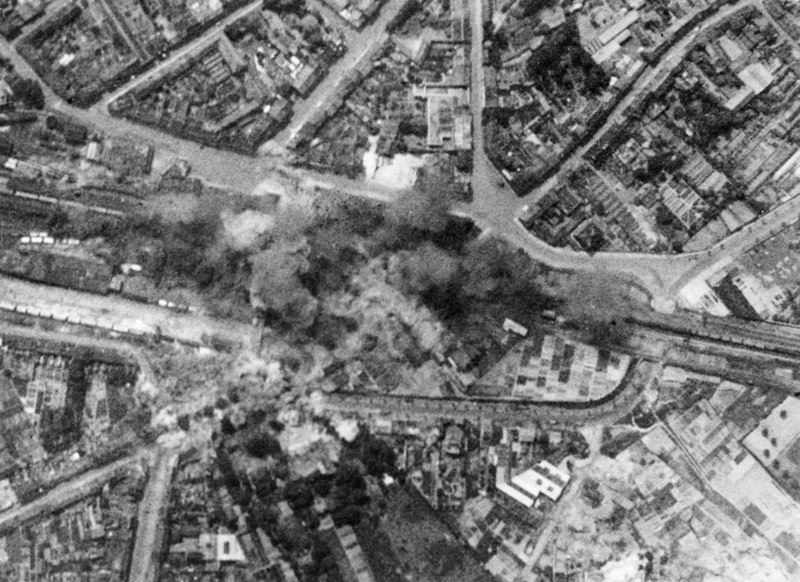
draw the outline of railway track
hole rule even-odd
[[[695,314],[666,315],[654,313],[643,315],[639,314],[629,317],[627,321],[638,326],[680,335],[686,337],[702,339],[749,349],[800,358],[800,327],[784,324],[740,320]]]
[[[625,379],[616,390],[600,400],[581,402],[547,402],[508,398],[476,397],[430,397],[381,394],[360,394],[343,392],[325,395],[325,404],[331,409],[377,415],[389,415],[397,418],[427,416],[467,419],[495,419],[526,424],[536,422],[569,423],[588,423],[624,416],[634,407],[638,394]],[[685,338],[696,342],[728,346],[744,353],[751,352],[762,357],[800,361],[800,327],[780,324],[727,319],[691,314],[667,315],[655,313],[633,315],[626,320],[645,331],[652,331],[677,340]],[[795,381],[785,378],[781,388],[791,392],[796,390]],[[747,371],[731,370],[716,371],[722,375],[735,373],[743,377],[747,375]],[[768,382],[773,383],[778,379],[770,377]],[[751,380],[755,383],[759,379],[754,376]]]

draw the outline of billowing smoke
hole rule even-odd
[[[268,321],[298,329],[305,329],[311,326],[318,313],[318,302],[301,280],[301,276],[308,273],[310,265],[308,258],[310,250],[307,242],[303,237],[294,241],[283,240],[275,243],[267,249],[250,256],[252,275],[250,290],[251,301],[254,308],[263,312]]]

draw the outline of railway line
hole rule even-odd
[[[678,314],[666,315],[653,312],[645,314],[637,314],[626,318],[628,322],[643,327],[683,336],[697,338],[748,349],[800,358],[800,327],[785,324],[751,321],[696,314]]]
[[[526,424],[541,422],[578,424],[606,421],[624,416],[634,407],[638,394],[626,377],[617,389],[602,399],[582,402],[550,402],[498,397],[431,397],[378,394],[335,393],[324,395],[325,405],[334,410],[394,417],[398,419],[428,416],[463,419],[494,419]],[[700,356],[710,349],[721,357],[729,356],[744,360],[751,358],[760,364],[779,363],[796,364],[800,370],[800,327],[782,324],[726,319],[693,314],[666,314],[652,313],[629,316],[626,320],[645,334],[654,334],[676,348],[671,355],[661,354],[656,358],[681,367],[699,370],[712,365],[686,356],[687,351]],[[772,387],[790,392],[797,392],[800,384],[797,380],[734,367],[712,366],[707,372],[752,384],[768,384]],[[649,354],[632,354],[646,359]]]

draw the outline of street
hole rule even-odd
[[[132,557],[128,582],[155,582],[158,568],[157,558],[162,542],[165,525],[166,511],[169,500],[169,492],[172,474],[177,463],[178,455],[177,451],[162,448],[158,450],[156,458],[152,464],[148,482],[139,509],[137,533]]]
[[[658,255],[642,253],[599,253],[590,255],[565,248],[555,248],[527,232],[516,219],[525,204],[530,204],[549,184],[544,185],[523,198],[518,197],[509,187],[500,187],[504,180],[485,154],[479,100],[473,99],[473,135],[474,139],[473,186],[474,201],[468,205],[460,205],[455,211],[472,218],[482,229],[488,230],[530,255],[534,259],[555,269],[579,271],[601,271],[617,274],[641,286],[651,295],[654,308],[666,311],[673,310],[677,293],[695,277],[713,270],[715,266],[737,256],[774,235],[787,225],[800,219],[800,199],[790,200],[723,241],[704,251],[671,255]],[[564,162],[562,168],[576,163],[613,123],[617,123],[625,109],[644,91],[669,71],[676,67],[694,39],[690,34],[678,42],[666,53],[657,66],[642,74],[628,95],[618,103],[603,125],[589,142]],[[476,50],[475,45],[482,42],[480,1],[473,3],[473,33],[475,42],[472,55],[473,79],[473,95],[483,94],[478,75],[482,75],[482,50]],[[754,0],[743,0],[721,8],[701,26],[710,26],[746,6],[752,5],[764,9]]]
[[[98,490],[114,476],[119,470],[139,462],[148,457],[150,451],[145,449],[105,466],[86,473],[68,482],[56,487],[49,492],[29,503],[0,514],[0,531],[7,531],[26,521],[31,520],[40,515],[50,513],[83,499],[92,492]]]
[[[277,147],[283,147],[287,140],[297,132],[305,122],[312,118],[319,111],[330,106],[330,96],[336,93],[340,83],[362,58],[387,41],[389,36],[385,31],[386,26],[408,0],[389,0],[381,8],[377,18],[358,32],[348,26],[329,6],[320,0],[309,0],[310,5],[324,16],[334,26],[343,32],[348,52],[333,64],[325,77],[309,96],[296,102],[294,106],[294,116],[288,127],[262,147],[262,151]]]
[[[614,273],[646,289],[658,309],[672,310],[679,291],[697,277],[706,277],[726,263],[800,219],[800,197],[789,200],[708,250],[677,255],[655,255],[640,253],[599,253],[594,255],[551,246],[531,234],[516,220],[523,205],[540,195],[545,186],[521,199],[512,191],[486,155],[482,119],[484,99],[482,6],[480,0],[472,0],[471,104],[473,120],[473,202],[456,205],[452,213],[471,218],[479,228],[526,252],[532,259],[557,270]],[[281,185],[288,199],[321,190],[333,190],[385,202],[394,202],[399,193],[354,180],[289,167],[281,155],[251,157],[208,148],[109,115],[106,105],[126,91],[153,79],[197,49],[214,41],[228,23],[262,6],[260,0],[247,5],[143,75],[135,79],[89,110],[80,110],[64,102],[42,83],[48,106],[107,136],[126,137],[153,144],[163,165],[181,159],[189,161],[194,173],[210,184],[250,194],[267,181]],[[48,287],[0,275],[0,308],[82,325],[99,325],[200,344],[210,335],[246,346],[254,331],[250,325],[176,312],[111,295],[105,296]],[[640,394],[626,383],[607,400],[576,405],[508,400],[402,397],[387,395],[327,394],[322,398],[327,409],[379,414],[501,420],[526,425],[541,423],[594,425],[613,422],[631,411]],[[156,555],[162,544],[171,479],[177,460],[177,451],[161,448],[134,450],[130,456],[72,479],[32,502],[0,514],[0,531],[7,531],[25,521],[74,503],[105,484],[118,470],[146,460],[152,464],[139,515],[129,582],[155,582],[157,571]],[[632,337],[650,345],[653,353],[639,352],[642,357],[670,359],[653,346],[677,344],[685,336],[687,349],[712,351],[724,343],[727,354],[779,361],[775,354],[800,355],[800,334],[779,326],[768,327],[711,320],[692,336],[689,330],[698,322],[684,317],[669,317],[677,328],[653,331],[660,321],[643,322]],[[376,21],[358,32],[348,28],[321,0],[308,0],[343,32],[349,49],[310,95],[296,104],[292,123],[262,151],[282,151],[283,142],[330,100],[345,75],[363,56],[386,41],[385,27],[407,0],[388,0]],[[691,34],[675,44],[658,63],[640,76],[630,93],[616,105],[602,128],[564,163],[564,168],[576,164],[637,97],[679,64],[692,42]],[[138,362],[144,378],[154,382],[152,370],[139,349],[107,340],[78,338],[62,334],[5,327],[13,333],[118,350]],[[0,39],[0,52],[24,76],[39,79],[11,43]],[[764,9],[757,0],[741,0],[714,13],[700,28],[707,28],[748,4]],[[779,389],[794,389],[794,381],[766,378]],[[686,363],[676,351],[672,361]]]
[[[455,206],[454,213],[472,218],[477,225],[524,251],[534,259],[555,269],[589,271],[603,271],[620,275],[645,289],[651,296],[655,307],[668,311],[674,308],[675,295],[681,287],[722,260],[757,244],[775,233],[783,222],[795,222],[800,216],[800,201],[791,201],[753,223],[746,229],[706,251],[677,255],[654,255],[642,253],[598,253],[592,256],[566,248],[552,247],[524,230],[516,219],[523,205],[538,194],[519,199],[508,187],[501,187],[502,177],[485,154],[481,120],[483,96],[482,23],[480,2],[472,2],[472,98],[474,151],[473,160],[473,203]],[[188,160],[195,174],[205,179],[208,183],[251,194],[265,181],[283,183],[290,199],[293,192],[329,189],[384,201],[396,200],[397,192],[341,177],[288,167],[280,158],[263,156],[255,158],[209,148],[113,117],[97,107],[87,111],[68,106],[45,87],[48,103],[55,109],[73,116],[79,121],[110,136],[134,137],[154,144],[159,158]],[[675,67],[690,43],[689,36],[675,45],[655,68],[643,74],[630,94],[618,104],[606,123],[586,147],[590,146],[635,97],[666,70]],[[394,0],[385,6],[378,21],[361,32],[347,31],[347,37],[352,46],[365,50],[380,38],[379,29],[403,4],[398,0]],[[340,75],[335,68],[299,109],[292,128],[297,126],[304,110],[310,115],[315,106],[323,102],[335,91]],[[0,54],[8,58],[23,74],[36,78],[35,74],[9,43],[0,39]],[[720,10],[707,21],[712,23],[747,5],[753,4],[755,0],[744,0]],[[360,51],[354,50],[340,62],[349,63],[358,58]],[[582,155],[586,148],[582,148],[565,165]],[[197,42],[217,33],[213,29]]]
[[[263,1],[255,0],[246,6],[236,10],[194,41],[170,54],[166,59],[144,74],[137,77],[104,98],[96,107],[105,112],[111,102],[132,89],[155,79],[188,55],[214,43],[229,24],[261,8]]]

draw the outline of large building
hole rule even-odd
[[[543,495],[555,502],[559,499],[570,479],[570,475],[547,461],[540,461],[537,465],[511,478],[510,483],[506,479],[507,467],[498,465],[495,485],[498,490],[526,507],[532,507],[539,496]]]
[[[533,468],[529,469],[511,479],[512,484],[534,499],[538,498],[542,494],[554,501],[559,499],[570,478],[569,474],[559,469],[547,461],[541,461]]]

